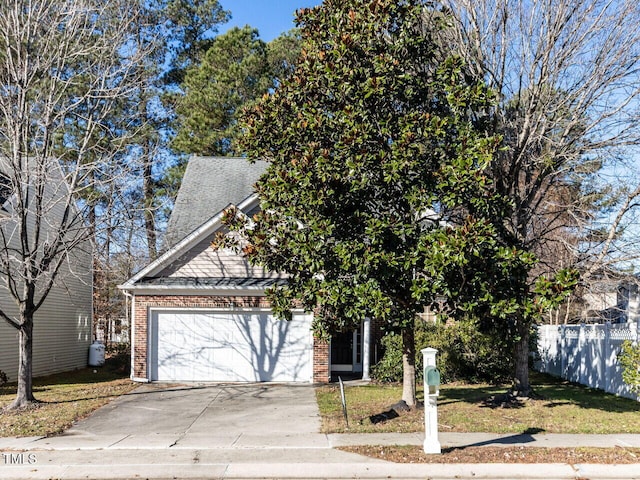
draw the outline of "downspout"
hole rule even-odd
[[[130,379],[135,380],[134,374],[135,362],[134,364],[135,340],[135,314],[134,310],[135,306],[135,297],[130,293],[126,290],[121,290],[126,298],[126,306],[125,311],[130,318],[127,318],[130,328],[130,361],[131,365],[130,372]],[[131,299],[131,306],[129,311],[129,302]]]

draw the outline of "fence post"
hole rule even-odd
[[[568,353],[566,347],[566,325],[561,325],[560,330],[560,353],[559,351],[561,362],[561,378],[567,379],[567,357]]]
[[[609,371],[610,367],[614,367],[611,364],[612,344],[611,343],[611,321],[606,321],[604,327],[604,344],[602,350],[603,354],[601,359],[603,375],[603,384],[602,389],[607,392],[611,391],[610,378],[611,376]]]
[[[578,383],[585,384],[586,368],[585,348],[586,342],[586,325],[581,322],[580,326],[578,338],[579,365],[578,376]]]

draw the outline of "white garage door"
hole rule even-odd
[[[205,312],[183,311],[153,311],[152,316],[151,380],[168,381],[215,381],[248,382],[260,381],[311,382],[313,377],[313,341],[310,315],[295,315],[291,321],[282,321],[265,312]]]

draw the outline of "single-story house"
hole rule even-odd
[[[290,322],[275,319],[264,289],[287,280],[283,276],[254,267],[232,250],[214,250],[210,245],[216,233],[223,228],[222,219],[225,210],[231,203],[249,216],[260,208],[252,187],[266,168],[266,163],[259,161],[251,164],[244,158],[216,157],[192,157],[189,162],[167,228],[164,253],[119,287],[131,298],[132,378],[137,381],[312,382],[328,382],[334,374],[367,378],[377,350],[373,348],[372,322],[366,321],[358,330],[337,336],[328,344],[316,340],[311,332],[312,315],[301,311],[294,312]]]
[[[92,253],[90,245],[71,251],[68,261],[60,269],[55,283],[43,304],[35,314],[33,338],[33,376],[39,376],[81,368],[87,366],[89,349],[92,339],[92,304],[93,300],[92,273]],[[0,160],[0,184],[0,228],[2,232],[0,239],[0,257],[5,265],[19,261],[20,243],[19,227],[13,208],[15,198],[12,191],[8,170],[9,166]],[[0,318],[0,370],[6,373],[10,382],[17,379],[19,354],[18,331],[4,320]],[[7,269],[0,269],[0,308],[6,315],[15,320],[19,319],[19,309],[9,292],[12,282],[14,288],[21,289],[21,283],[15,274],[9,279]],[[47,184],[45,194],[49,194],[47,214],[43,227],[55,228],[64,213],[64,202],[59,201],[60,196],[66,194],[65,190]],[[33,221],[27,221],[29,235],[33,235]],[[39,232],[43,237],[50,232]]]

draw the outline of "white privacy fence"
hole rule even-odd
[[[614,324],[607,323],[591,325],[543,325],[539,327],[538,348],[540,359],[536,364],[538,370],[578,383],[629,398],[640,400],[622,380],[622,369],[617,358],[622,344],[625,340],[638,341],[638,323]]]

